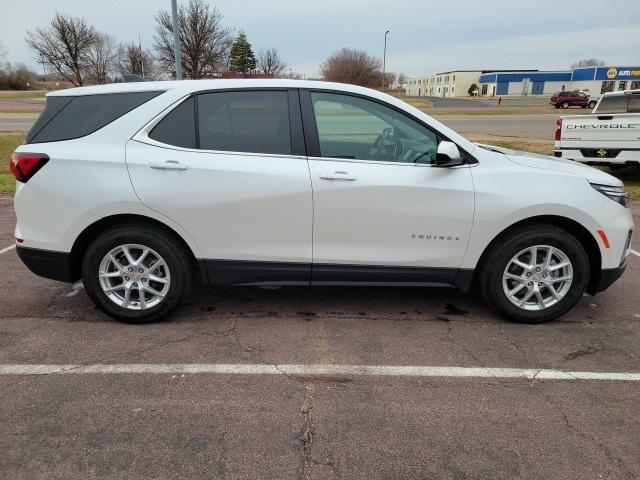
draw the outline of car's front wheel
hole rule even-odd
[[[130,225],[121,225],[103,233],[88,247],[82,263],[82,272],[83,282],[88,295],[101,310],[116,319],[131,323],[146,323],[160,320],[179,306],[188,294],[191,283],[192,269],[189,256],[170,234],[153,226],[145,227]]]
[[[482,263],[479,278],[481,294],[486,302],[504,317],[517,322],[528,323],[540,323],[554,320],[569,311],[581,297],[587,287],[590,271],[588,257],[581,243],[570,233],[552,225],[530,225],[510,232],[488,252]]]
[[[568,109],[569,107],[569,103],[567,102],[563,102],[561,105],[563,109]]]

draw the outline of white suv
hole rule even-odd
[[[621,181],[601,171],[568,161],[474,144],[408,104],[377,91],[334,83],[282,80],[210,80],[119,84],[71,89],[49,94],[46,109],[12,159],[11,168],[18,181],[15,198],[17,251],[25,264],[37,275],[69,282],[83,280],[87,293],[100,309],[118,319],[139,323],[157,320],[181,305],[194,279],[209,285],[341,285],[454,286],[466,291],[475,285],[488,304],[510,320],[542,323],[566,313],[586,291],[594,293],[610,286],[625,269],[633,223]]]

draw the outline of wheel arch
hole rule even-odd
[[[193,264],[195,269],[199,270],[200,276],[203,283],[208,281],[206,270],[201,260],[197,259],[192,249],[182,236],[172,228],[159,220],[139,214],[117,214],[104,217],[87,226],[78,236],[74,242],[70,252],[69,263],[70,273],[75,281],[81,278],[81,265],[84,253],[93,240],[100,234],[113,227],[124,224],[133,223],[140,225],[152,226],[161,229],[176,239],[189,255]]]
[[[602,268],[602,256],[596,240],[584,226],[572,219],[563,216],[547,215],[541,215],[523,219],[505,228],[494,237],[485,248],[479,259],[471,281],[473,286],[476,282],[478,275],[488,254],[501,240],[506,234],[515,229],[523,226],[537,224],[544,224],[551,225],[561,228],[574,236],[581,244],[586,251],[590,267],[590,276],[587,291],[593,295],[600,280]]]

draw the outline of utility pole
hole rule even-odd
[[[176,76],[176,80],[182,80],[181,54],[181,50],[179,33],[177,5],[177,0],[172,0],[172,11],[173,23],[174,45],[175,64]]]
[[[383,63],[383,67],[382,86],[383,91],[385,87],[386,65],[386,56],[387,40],[387,36],[390,32],[388,29],[385,33],[384,38],[384,44]]]

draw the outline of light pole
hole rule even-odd
[[[388,29],[385,33],[384,38],[384,44],[383,63],[383,67],[382,86],[383,91],[385,87],[386,64],[386,54],[387,40],[387,36],[390,32]]]
[[[176,80],[182,80],[181,57],[181,52],[178,22],[177,4],[176,0],[172,0],[172,10],[173,24],[174,44],[175,64],[176,76]]]

